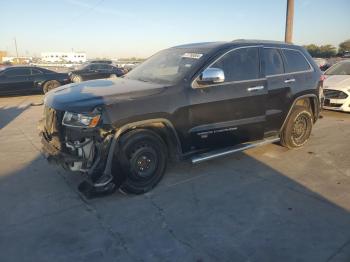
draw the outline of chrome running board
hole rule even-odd
[[[202,162],[216,158],[243,151],[252,148],[280,141],[280,138],[269,138],[271,139],[266,139],[257,141],[252,143],[247,143],[236,146],[218,150],[211,151],[206,153],[200,154],[196,156],[192,157],[191,161],[193,165],[194,164]]]

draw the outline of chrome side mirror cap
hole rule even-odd
[[[197,84],[198,84],[197,88],[205,87],[207,85],[222,83],[225,81],[225,77],[224,72],[222,69],[218,68],[207,68],[201,73],[197,80]]]

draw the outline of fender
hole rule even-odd
[[[314,105],[310,105],[313,106],[314,114],[314,123],[317,120],[320,108],[316,106],[319,104],[319,100],[317,96],[314,94],[305,94],[307,95],[303,95],[296,98],[295,99],[289,110],[287,115],[284,120],[284,121],[280,130],[281,133],[283,129],[292,111],[292,110],[298,101],[304,98],[313,98],[315,101]]]
[[[180,140],[176,131],[176,130],[173,125],[168,119],[162,118],[156,118],[154,119],[150,119],[129,123],[128,123],[120,127],[114,135],[110,144],[105,168],[103,173],[106,175],[112,175],[111,170],[114,152],[116,147],[118,146],[118,142],[120,138],[121,135],[128,130],[149,124],[160,123],[162,123],[171,130],[174,137],[176,141],[176,145],[178,153],[182,154],[182,148]]]

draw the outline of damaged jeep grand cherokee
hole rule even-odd
[[[56,162],[69,170],[83,172],[86,176],[85,186],[97,192],[110,192],[117,188],[125,192],[140,194],[148,191],[158,184],[165,172],[168,159],[189,159],[195,163],[236,152],[249,148],[279,141],[283,145],[289,148],[299,147],[305,144],[310,136],[312,127],[318,118],[322,93],[322,82],[321,73],[309,54],[301,47],[280,42],[237,40],[230,42],[218,42],[183,45],[164,50],[154,55],[122,78],[90,81],[62,86],[46,94],[44,102],[44,117],[41,123],[41,133],[44,152],[50,161]]]

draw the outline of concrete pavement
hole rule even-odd
[[[171,164],[165,178],[153,191],[141,196],[125,196],[118,193],[101,199],[86,200],[79,195],[76,189],[81,177],[48,164],[40,153],[40,141],[37,135],[36,125],[42,114],[42,106],[30,106],[30,102],[40,102],[41,96],[0,98],[0,261],[132,261],[350,261],[350,114],[331,112],[323,112],[324,117],[316,123],[309,143],[301,149],[289,150],[273,144],[197,165],[186,163]]]

